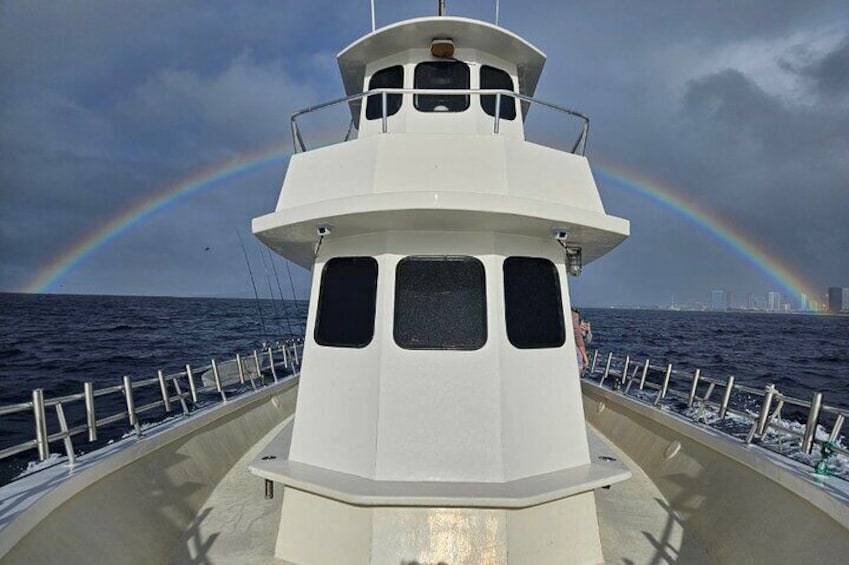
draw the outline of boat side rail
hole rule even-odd
[[[284,371],[296,372],[301,363],[303,348],[302,338],[259,350],[254,350],[248,355],[236,354],[235,358],[219,362],[214,359],[207,365],[194,368],[186,364],[184,370],[167,374],[159,370],[156,377],[134,380],[128,375],[123,376],[121,384],[95,389],[92,381],[83,382],[83,392],[45,399],[43,388],[32,390],[32,400],[0,407],[0,417],[31,414],[35,437],[0,450],[0,461],[30,450],[37,450],[40,463],[50,458],[50,444],[62,440],[68,465],[74,467],[77,451],[72,440],[76,436],[87,433],[88,443],[97,442],[99,432],[120,433],[127,425],[111,426],[122,421],[128,422],[137,439],[143,436],[141,416],[163,408],[163,413],[157,415],[158,421],[176,415],[189,416],[198,408],[220,402],[225,402],[231,397],[258,390],[267,384],[278,383]],[[83,422],[71,427],[66,415],[66,408],[76,408]],[[108,397],[108,414],[101,416],[96,408],[96,399]],[[224,366],[235,368],[231,374],[222,376],[220,369]],[[48,419],[49,409],[53,409],[53,430],[49,430]],[[211,372],[211,377],[205,385],[203,376]],[[136,405],[136,400],[143,400],[144,404]]]
[[[694,420],[716,427],[732,415],[749,424],[744,442],[748,445],[758,439],[762,444],[770,432],[777,435],[779,452],[783,453],[783,443],[787,436],[797,439],[799,452],[811,456],[815,444],[820,444],[823,451],[823,459],[827,458],[826,450],[849,457],[849,450],[838,442],[846,419],[849,418],[849,409],[823,403],[823,392],[814,391],[809,400],[798,398],[782,393],[771,383],[759,388],[739,383],[733,374],[724,379],[702,375],[701,369],[683,370],[674,368],[672,364],[654,364],[648,359],[637,361],[628,356],[615,356],[612,352],[602,359],[598,350],[594,350],[590,364],[583,373],[583,377],[625,395],[635,396],[654,406],[659,406],[664,400],[673,399],[685,404]],[[790,405],[806,413],[805,423],[782,419],[782,409]],[[819,426],[826,432],[827,440],[816,440],[816,432]],[[827,472],[824,466],[817,466],[817,472]],[[707,412],[709,408],[715,411],[709,418]]]
[[[433,89],[411,88],[378,88],[336,99],[299,110],[292,114],[290,119],[294,149],[297,154],[308,150],[297,120],[303,116],[335,106],[360,102],[365,98],[379,95],[381,103],[381,133],[389,133],[389,115],[388,111],[390,95],[418,95],[495,96],[495,101],[492,122],[492,134],[499,134],[501,130],[501,113],[502,102],[505,98],[521,100],[523,109],[535,105],[552,110],[581,121],[581,130],[572,144],[570,152],[577,155],[585,155],[589,132],[589,117],[581,113],[562,106],[536,99],[526,95],[509,90],[495,89]],[[342,142],[351,140],[356,120],[352,119]]]

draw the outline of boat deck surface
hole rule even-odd
[[[278,487],[273,500],[265,500],[262,480],[248,472],[248,465],[281,431],[282,425],[273,430],[245,454],[215,489],[174,551],[169,562],[173,565],[194,564],[284,564],[274,554],[283,496],[282,489]],[[631,470],[633,477],[608,489],[596,490],[596,502],[605,563],[627,565],[684,563],[698,565],[712,563],[691,536],[686,535],[681,521],[657,488],[634,462],[592,428],[588,427],[591,450],[596,446],[615,453]]]

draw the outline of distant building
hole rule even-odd
[[[806,294],[805,293],[801,293],[800,301],[799,306],[799,310],[800,312],[804,312],[808,310],[808,298]]]
[[[781,293],[777,292],[769,292],[767,298],[767,310],[775,312],[778,312],[782,310],[782,298]]]
[[[716,311],[724,311],[728,310],[728,293],[724,290],[713,290],[711,293],[711,310]]]
[[[849,288],[833,287],[828,287],[828,311],[832,313],[837,313],[849,310]]]

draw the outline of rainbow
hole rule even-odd
[[[85,234],[42,267],[38,272],[20,291],[26,293],[41,293],[50,292],[62,278],[78,265],[109,242],[170,205],[204,189],[253,170],[272,164],[282,165],[281,161],[291,153],[291,142],[266,147],[196,171],[176,181],[133,203],[106,222]]]
[[[817,287],[794,271],[749,234],[710,210],[693,202],[686,201],[677,190],[631,169],[601,160],[603,167],[594,166],[593,170],[596,176],[619,187],[642,196],[684,218],[720,242],[746,261],[773,283],[777,285],[786,298],[797,300],[804,294],[809,298],[817,298],[822,294]]]
[[[195,172],[166,186],[122,211],[112,219],[83,236],[46,264],[20,291],[27,293],[48,292],[75,267],[106,244],[171,204],[192,194],[249,171],[280,161],[290,153],[290,144],[277,144]],[[782,262],[751,236],[706,208],[684,200],[676,190],[633,170],[602,161],[603,165],[594,167],[595,174],[601,179],[639,195],[683,217],[726,246],[749,263],[779,287],[787,297],[797,299],[803,293],[811,297],[820,296],[818,290]]]

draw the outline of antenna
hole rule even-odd
[[[500,1],[501,0],[496,0],[495,3],[495,25],[497,26],[499,23],[500,2]]]
[[[372,32],[374,32],[376,28],[375,17],[375,5],[374,0],[370,1],[371,12],[371,16]]]
[[[438,7],[438,15],[441,16],[445,16],[445,10],[446,12],[445,4],[445,0],[439,0]]]

